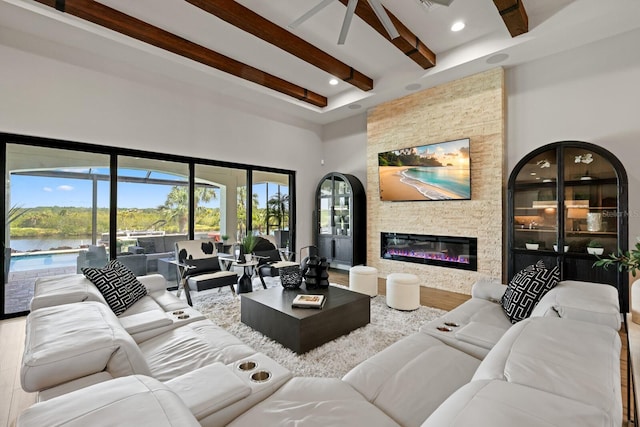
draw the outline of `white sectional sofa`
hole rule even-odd
[[[125,325],[137,316],[159,311],[178,303],[170,293],[149,301],[116,317],[102,301],[86,301],[47,307],[45,301],[65,301],[61,295],[44,297],[62,286],[48,279],[42,291],[37,290],[29,322],[23,367],[23,383],[29,390],[41,390],[41,399],[62,403],[45,407],[55,415],[75,396],[73,390],[84,387],[107,389],[112,382],[135,374],[153,377],[178,396],[201,425],[253,426],[257,425],[478,426],[620,426],[622,422],[620,371],[620,316],[616,288],[606,285],[567,281],[561,282],[541,299],[531,317],[512,326],[499,303],[506,286],[483,280],[474,285],[471,299],[355,367],[342,378],[291,378],[290,372],[204,319],[154,327],[138,322],[145,334],[133,333]],[[266,382],[254,381],[251,376],[264,369],[272,374]],[[30,414],[19,425],[34,426]],[[33,411],[45,411],[39,403]]]

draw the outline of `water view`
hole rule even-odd
[[[10,239],[9,246],[13,251],[17,252],[44,251],[60,248],[80,248],[85,246],[91,244],[91,236],[83,236],[85,237],[63,238],[28,238]]]

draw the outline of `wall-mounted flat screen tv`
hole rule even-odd
[[[379,153],[378,157],[379,169],[380,199],[384,201],[419,201],[442,200],[471,200],[470,157],[469,138],[425,145]]]

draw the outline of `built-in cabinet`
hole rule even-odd
[[[333,267],[350,266],[366,263],[366,201],[364,189],[360,181],[353,175],[337,173],[333,172],[324,176],[317,187],[316,193],[315,226],[316,244],[320,256],[327,258]]]
[[[547,266],[559,265],[562,281],[571,279],[611,284],[619,290],[621,309],[627,312],[628,290],[628,273],[612,268],[608,270],[593,266],[599,254],[609,254],[628,247],[628,223],[627,176],[621,162],[611,153],[596,145],[582,142],[566,141],[547,145],[536,150],[521,160],[512,171],[509,181],[509,241],[508,274],[510,280],[519,270],[542,259]]]

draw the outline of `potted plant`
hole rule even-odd
[[[526,248],[529,250],[538,250],[539,246],[539,242],[538,242],[534,240],[528,240],[525,244]]]
[[[243,252],[245,256],[245,262],[251,262],[252,253],[258,241],[256,237],[252,234],[247,234],[242,240],[241,244]]]
[[[599,258],[594,264],[594,266],[601,267],[607,269],[612,265],[617,264],[618,271],[622,271],[625,269],[631,273],[635,277],[637,270],[640,269],[640,239],[636,244],[633,250],[624,252],[619,249],[617,254],[611,253],[607,258]]]
[[[596,255],[602,255],[604,251],[604,247],[603,246],[599,241],[595,240],[591,240],[588,244],[587,247],[587,251],[589,254]]]
[[[617,253],[612,253],[603,259],[598,256],[598,260],[592,265],[595,267],[602,267],[606,270],[613,265],[617,265],[617,269],[620,271],[626,270],[631,273],[635,278],[636,272],[640,267],[640,238],[638,241],[632,250],[623,252],[619,248]],[[636,280],[631,286],[631,318],[632,322],[640,324],[640,319],[638,318],[637,309],[634,305],[634,300],[633,295],[640,290],[640,280]]]
[[[228,242],[229,237],[230,236],[226,234],[222,234],[221,236],[222,242],[226,244],[227,240]]]

